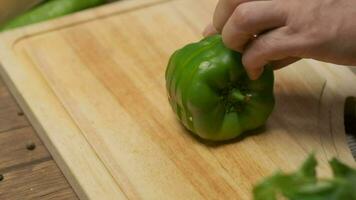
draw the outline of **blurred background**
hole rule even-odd
[[[39,4],[43,2],[45,0],[0,0],[0,25],[1,25],[11,19],[29,10]],[[108,3],[115,1],[119,1],[117,0],[107,0]]]
[[[0,24],[2,24],[8,20],[26,11],[36,5],[42,2],[44,0],[0,0]]]

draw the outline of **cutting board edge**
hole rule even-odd
[[[92,175],[91,173],[87,173],[76,167],[80,161],[64,161],[64,158],[67,153],[62,153],[61,141],[66,140],[66,138],[61,138],[61,132],[57,132],[49,133],[44,126],[48,124],[35,113],[36,108],[31,107],[24,98],[31,99],[34,97],[22,97],[26,90],[12,81],[14,77],[5,66],[11,65],[12,67],[21,66],[21,63],[8,62],[6,58],[4,60],[3,56],[8,57],[17,57],[14,55],[4,54],[0,56],[2,66],[0,70],[0,74],[12,94],[30,122],[45,145],[50,152],[54,159],[65,176],[74,189],[77,195],[82,199],[95,199],[97,191],[90,193],[92,186],[88,186],[87,190],[84,182],[88,179],[87,177]],[[90,163],[91,168],[95,168],[94,166],[101,166],[101,169],[96,168],[95,171],[100,171],[100,175],[103,176],[112,177],[95,152],[79,130],[71,129],[72,133],[81,136],[81,142],[75,142],[83,145],[82,150],[86,152],[81,157],[92,157],[98,160],[94,163]],[[88,175],[84,176],[76,176],[75,173],[85,173]],[[116,181],[112,179],[112,183],[115,183],[110,187],[117,187]],[[34,91],[40,91],[40,88],[34,88]],[[53,98],[55,98],[55,94],[48,94]],[[77,125],[73,122],[71,122],[73,127]],[[65,108],[62,107],[62,111],[66,112]],[[98,188],[103,185],[97,184]],[[48,90],[42,92],[52,92]],[[83,163],[84,165],[88,165],[88,163]],[[81,177],[85,177],[82,181]],[[50,137],[54,137],[51,140]],[[57,103],[61,104],[59,101]],[[74,150],[78,147],[72,149]]]
[[[19,61],[15,61],[18,56],[15,51],[6,51],[6,50],[15,48],[17,43],[24,39],[48,32],[53,31],[100,18],[107,17],[116,14],[164,2],[167,2],[171,0],[132,0],[130,1],[124,1],[82,12],[72,15],[42,23],[25,27],[0,34],[0,66],[1,64],[0,74],[12,94],[20,106],[24,111],[29,120],[40,137],[44,142],[62,171],[76,192],[80,199],[96,199],[100,196],[102,198],[104,197],[97,194],[105,195],[106,190],[119,187],[107,168],[103,164],[83,135],[73,120],[71,124],[77,128],[70,130],[81,136],[80,142],[83,146],[85,153],[81,157],[92,157],[97,159],[95,162],[90,160],[91,169],[96,167],[95,172],[100,175],[112,179],[105,183],[105,187],[102,192],[92,191],[93,185],[84,185],[91,173],[83,174],[80,176],[74,174],[87,173],[80,169],[78,164],[72,161],[65,161],[62,155],[67,153],[62,151],[60,143],[64,138],[60,139],[61,135],[59,131],[49,134],[44,127],[47,123],[37,115],[35,109],[25,99],[32,99],[31,92],[27,91],[25,85],[16,84],[16,82],[20,82],[15,75],[18,71],[13,69],[22,69],[25,65]],[[54,93],[50,88],[33,88],[32,92],[35,91],[41,91],[48,94],[52,99],[56,99],[57,103],[61,104]],[[119,188],[114,195],[108,195],[106,199],[127,199],[123,191]],[[69,116],[65,108],[61,105],[61,110]],[[104,185],[96,182],[96,187],[99,188]],[[26,98],[21,95],[30,95]],[[40,81],[45,81],[42,76]],[[92,156],[87,156],[89,151]],[[28,70],[36,71],[36,68]],[[48,137],[55,137],[51,139]],[[93,184],[95,180],[90,183]],[[74,20],[69,19],[74,18]]]
[[[23,39],[45,33],[58,30],[62,28],[67,28],[79,24],[102,18],[110,17],[110,16],[127,12],[134,10],[143,8],[166,2],[173,1],[171,0],[123,0],[118,2],[91,9],[54,19],[26,26],[12,30],[7,31],[0,33],[0,39],[9,43],[13,46],[14,45]]]

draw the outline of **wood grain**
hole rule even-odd
[[[355,164],[347,146],[343,123],[343,103],[346,96],[356,95],[356,78],[346,66],[334,66],[309,60],[304,60],[277,72],[275,90],[277,105],[271,117],[262,131],[227,143],[207,144],[191,136],[178,122],[167,102],[165,90],[164,75],[167,60],[174,50],[188,43],[201,38],[200,32],[210,20],[216,1],[196,0],[147,1],[133,0],[118,3],[51,22],[5,34],[0,37],[0,57],[3,64],[2,75],[63,171],[82,199],[250,199],[250,192],[254,184],[277,169],[294,170],[310,152],[315,151],[320,163],[319,171],[322,176],[330,175],[327,160],[335,156],[350,164]]]
[[[18,128],[26,127],[30,125],[29,124],[20,108],[19,108],[14,100],[10,95],[5,86],[1,81],[0,83],[0,111],[1,109],[0,116],[0,132],[2,132]]]
[[[15,166],[22,166],[30,163],[36,161],[51,158],[51,156],[37,136],[36,137],[35,133],[30,126],[25,128],[15,129],[10,131],[4,132],[0,132],[0,144],[1,148],[0,155],[0,173],[4,173],[10,169]],[[30,143],[35,144],[36,148],[30,151],[25,147]]]
[[[64,199],[73,200],[77,199],[76,195],[58,168],[54,163],[52,158],[47,150],[27,121],[21,111],[1,80],[0,81],[0,116],[2,116],[2,121],[7,123],[0,123],[0,173],[3,178],[0,182],[0,198],[5,200],[10,199],[29,199],[34,200],[41,199],[45,200],[50,199],[62,200]],[[45,170],[37,170],[38,167],[43,165],[44,162],[49,163]],[[35,147],[33,150],[28,150],[27,146],[34,143]],[[18,128],[19,120],[25,127]],[[35,186],[37,190],[35,191],[32,186]],[[48,183],[56,182],[56,184],[48,184]]]
[[[0,199],[5,199],[40,200],[56,199],[59,200],[73,200],[77,199],[76,195],[72,192],[70,186],[67,182],[63,181],[63,176],[61,172],[58,168],[54,161],[49,159],[43,159],[41,162],[16,169],[4,174],[4,180],[0,184]]]

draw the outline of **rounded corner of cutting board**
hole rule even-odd
[[[19,28],[1,33],[0,34],[0,40],[6,45],[2,45],[6,48],[12,47],[17,45],[20,41],[31,37],[36,36],[50,32],[55,31],[88,22],[118,14],[126,12],[134,11],[137,9],[141,9],[147,7],[169,2],[174,0],[123,0],[119,2],[114,2],[95,8],[93,8],[65,16],[47,21]]]

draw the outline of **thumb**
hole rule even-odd
[[[289,57],[296,57],[298,48],[302,44],[299,42],[288,33],[285,27],[283,27],[265,33],[259,36],[249,44],[249,45],[245,50],[242,59],[242,61],[250,78],[253,80],[257,80],[262,73],[265,65],[273,61],[283,60]]]

